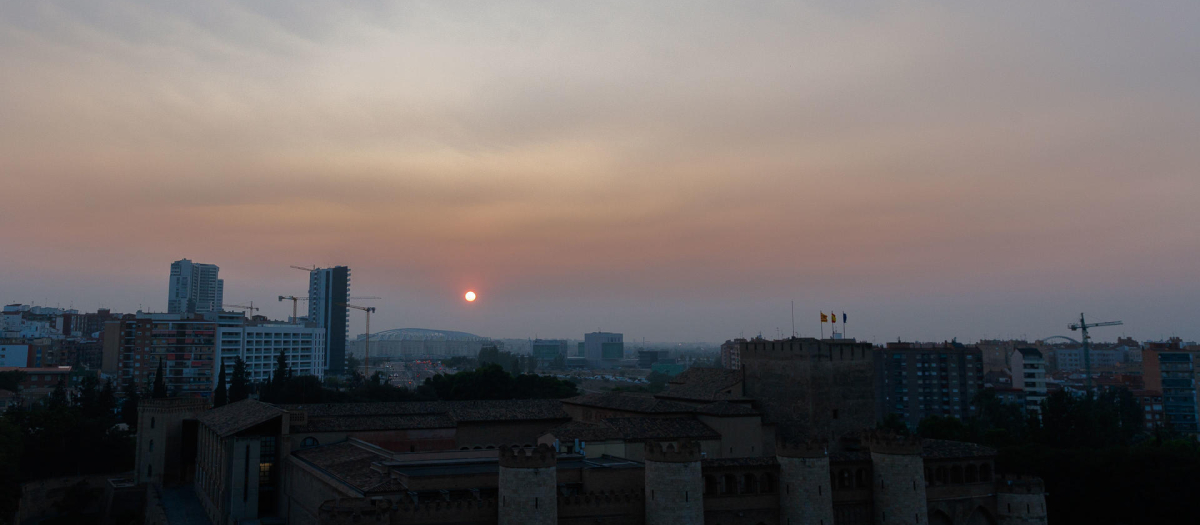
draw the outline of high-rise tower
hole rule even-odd
[[[191,314],[219,311],[223,302],[223,280],[218,278],[219,267],[211,264],[194,263],[187,258],[172,263],[170,273],[168,307],[168,313],[181,314]]]
[[[326,372],[332,374],[340,374],[344,372],[346,343],[348,335],[349,314],[345,304],[349,302],[350,278],[350,269],[345,266],[337,266],[330,268],[315,269],[310,272],[309,299],[309,321],[317,323],[318,327],[325,328],[326,360]]]

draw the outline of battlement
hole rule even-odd
[[[777,439],[776,444],[776,456],[795,458],[822,458],[828,456],[828,441],[817,439],[787,440],[781,439]]]
[[[196,412],[210,409],[209,402],[203,399],[195,398],[173,397],[175,398],[145,399],[138,401],[138,409],[158,413],[183,412]]]
[[[1024,494],[1041,494],[1045,492],[1044,481],[1039,477],[1028,475],[1003,474],[996,477],[996,491],[1001,493]]]
[[[557,462],[556,454],[550,446],[544,443],[539,445],[534,449],[525,449],[508,446],[501,446],[498,450],[499,466],[506,468],[547,468],[556,466]]]
[[[323,525],[360,524],[378,523],[383,524],[390,523],[390,515],[393,501],[386,499],[375,500],[363,498],[341,498],[336,500],[328,500],[321,505],[318,510],[318,521]]]
[[[701,460],[701,447],[697,441],[681,441],[678,447],[674,442],[664,442],[647,441],[644,445],[645,461],[680,463],[693,462],[697,462]]]
[[[867,446],[872,453],[900,455],[920,455],[923,450],[920,438],[916,436],[903,436],[891,432],[875,430],[867,433],[862,437],[863,444]]]
[[[862,343],[851,340],[841,340],[806,338],[796,338],[773,340],[756,339],[740,343],[741,359],[797,359],[835,361],[871,361],[873,348],[870,343]]]

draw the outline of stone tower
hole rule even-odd
[[[875,523],[882,525],[929,525],[921,442],[919,438],[898,436],[890,433],[873,432],[868,434],[865,440],[870,449],[872,459],[874,508]]]
[[[996,483],[997,513],[999,525],[1044,525],[1048,524],[1043,482],[1040,478],[1029,476],[1009,476],[1000,476]]]
[[[140,483],[149,483],[157,486],[172,485],[190,482],[194,466],[184,458],[182,445],[184,420],[194,418],[199,413],[210,408],[206,400],[195,398],[166,398],[162,399],[146,399],[139,402],[135,460],[135,479]]]
[[[776,454],[779,465],[780,525],[834,525],[833,514],[832,489],[830,485],[830,466],[826,443],[819,441],[797,441],[789,442],[779,439],[776,444]]]
[[[557,477],[556,454],[547,444],[540,444],[535,450],[527,450],[503,445],[498,451],[499,467],[498,494],[499,498],[498,525],[556,525],[558,520],[557,501]]]
[[[701,470],[701,452],[699,443],[692,441],[681,442],[678,446],[673,443],[666,444],[648,441],[645,446],[645,525],[702,525],[704,521],[703,492],[704,488]]]

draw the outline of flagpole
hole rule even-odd
[[[791,303],[791,310],[792,332],[792,338],[795,338],[796,334],[795,328],[794,307],[794,300],[792,300]]]
[[[821,337],[821,339],[824,339],[823,332],[823,327],[825,322],[824,319],[821,319],[820,322],[821,331],[820,329]]]

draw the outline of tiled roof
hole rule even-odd
[[[386,415],[365,417],[361,416],[309,418],[306,425],[297,428],[302,432],[338,432],[376,430],[397,430],[420,429],[453,428],[457,425],[454,420],[444,414],[414,414],[410,415]]]
[[[697,407],[697,413],[701,414],[717,416],[748,416],[757,415],[760,413],[747,404],[733,403],[723,400]]]
[[[201,413],[197,418],[199,422],[214,431],[221,437],[226,437],[284,414],[284,410],[272,405],[251,399],[247,399]]]
[[[586,441],[612,440],[641,441],[659,439],[720,439],[720,434],[700,421],[684,418],[650,418],[609,418],[596,423],[588,423],[572,422],[547,432],[561,441],[580,439]]]
[[[659,399],[652,396],[618,392],[616,393],[609,393],[587,394],[562,400],[563,403],[641,413],[692,413],[696,412],[696,407],[679,402]]]
[[[671,380],[666,391],[657,396],[662,398],[704,401],[713,401],[725,399],[743,399],[740,385],[742,381],[740,371],[736,370],[717,368],[689,368]]]
[[[370,491],[379,492],[378,488],[386,488],[391,479],[389,474],[372,469],[371,465],[376,462],[385,461],[391,458],[354,443],[348,441],[339,443],[300,450],[293,453],[295,457],[316,467],[333,477],[363,493]]]
[[[559,400],[533,400],[452,401],[365,403],[295,405],[281,405],[288,411],[304,411],[308,419],[305,428],[310,431],[325,430],[351,430],[421,428],[449,428],[464,422],[507,421],[521,421],[569,419]]]
[[[935,439],[922,439],[923,458],[943,459],[996,456],[996,449],[973,443]]]

